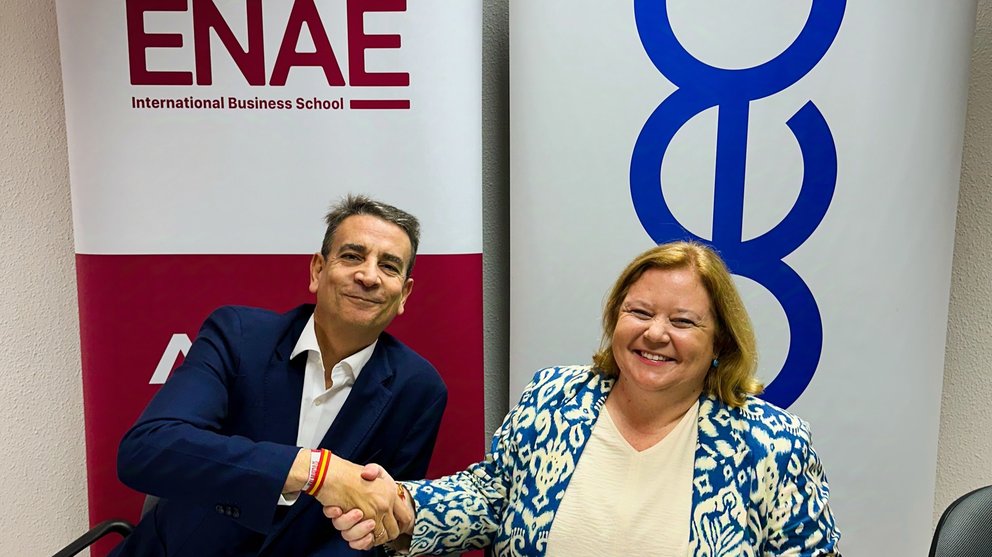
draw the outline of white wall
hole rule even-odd
[[[54,3],[45,1],[15,0],[0,3],[0,176],[0,289],[0,439],[0,470],[5,478],[0,484],[0,555],[49,556],[88,526],[78,320],[65,131]]]
[[[956,232],[938,450],[935,502],[935,522],[945,507],[961,494],[981,486],[992,484],[992,394],[992,246],[992,0],[979,0],[973,50]]]
[[[0,347],[0,420],[3,442],[0,469],[7,473],[0,485],[0,555],[47,556],[85,530],[87,521],[79,345],[66,145],[54,3],[40,0],[6,0],[0,4],[0,180],[3,208],[0,218]],[[992,341],[992,204],[992,0],[979,0],[955,252],[939,449],[935,516],[959,494],[992,481],[992,403]],[[506,410],[508,314],[508,73],[507,0],[485,0],[483,78],[485,301],[487,431],[493,431]]]

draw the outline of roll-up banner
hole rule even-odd
[[[511,405],[535,370],[552,364],[587,363],[599,343],[601,307],[606,292],[629,259],[654,244],[687,237],[712,244],[727,259],[757,329],[764,397],[812,422],[813,442],[825,464],[844,549],[852,555],[907,555],[925,553],[932,528],[937,439],[952,250],[975,2],[934,0],[762,0],[630,0],[513,0],[511,4]]]
[[[81,332],[90,516],[93,522],[113,517],[136,519],[143,497],[118,484],[115,465],[117,443],[159,386],[180,362],[208,312],[223,304],[255,305],[282,311],[313,299],[307,290],[309,257],[321,248],[326,208],[348,193],[364,193],[408,211],[422,220],[422,239],[414,275],[416,286],[404,313],[388,329],[437,366],[449,389],[449,402],[429,474],[438,475],[458,470],[483,456],[481,242],[481,2],[460,0],[245,0],[57,0],[57,10],[64,81]]]

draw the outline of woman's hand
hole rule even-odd
[[[361,509],[352,509],[346,512],[338,506],[328,506],[324,508],[324,515],[331,519],[335,528],[342,532],[342,537],[352,549],[364,550],[399,539],[399,543],[394,545],[407,546],[412,533],[414,520],[414,509],[411,497],[402,486],[398,485],[392,507],[392,516],[385,517],[388,522],[396,524],[399,529],[398,535],[393,535],[393,528],[384,529],[372,518],[366,519]],[[377,464],[367,464],[362,471],[361,477],[365,480],[387,479],[392,484],[392,478]]]
[[[353,509],[345,513],[338,507],[324,507],[324,515],[332,519],[332,525],[341,532],[342,537],[352,549],[361,550],[367,550],[374,547],[375,539],[373,533],[377,523],[372,519],[363,519],[363,512],[358,509]]]

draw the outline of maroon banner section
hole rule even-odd
[[[161,368],[159,379],[182,362],[184,338],[193,340],[204,319],[218,306],[230,304],[257,306],[283,312],[314,298],[307,290],[310,255],[76,255],[78,282],[90,520],[92,524],[111,518],[138,520],[144,496],[123,486],[116,477],[116,448],[125,431],[131,426],[159,386],[150,383],[157,368]],[[482,302],[482,255],[418,255],[413,277],[416,285],[403,313],[387,329],[435,365],[449,388],[449,400],[428,477],[449,474],[481,459],[484,453]],[[94,548],[93,557],[105,555],[118,540],[110,540]]]

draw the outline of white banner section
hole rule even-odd
[[[552,364],[588,363],[600,340],[602,299],[620,271],[634,255],[657,243],[689,237],[712,244],[728,260],[757,329],[764,396],[809,420],[830,481],[831,503],[843,534],[841,547],[852,555],[908,555],[925,553],[932,528],[934,479],[951,262],[975,2],[932,0],[845,2],[841,0],[702,0],[609,2],[589,0],[511,1],[511,405],[535,370]]]
[[[227,2],[210,0],[58,1],[68,135],[86,137],[85,143],[70,145],[70,160],[77,253],[95,254],[182,253],[313,253],[321,219],[330,201],[346,192],[366,192],[417,215],[423,223],[422,252],[433,254],[481,253],[481,215],[481,3],[456,0],[379,1],[301,0]]]

